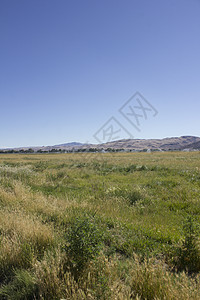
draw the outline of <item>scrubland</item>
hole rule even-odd
[[[0,155],[0,299],[92,299],[145,299],[149,300],[154,299],[200,299],[200,251],[199,236],[200,206],[200,152],[189,153],[181,152],[161,153],[92,153],[54,154]]]

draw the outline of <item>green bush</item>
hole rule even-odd
[[[173,256],[172,260],[174,265],[178,272],[179,271],[186,271],[189,273],[196,273],[200,271],[200,251],[198,243],[198,239],[199,225],[194,219],[193,217],[189,216],[187,216],[183,224],[183,229],[184,237],[179,246],[176,246],[173,252]]]
[[[84,215],[73,218],[67,233],[66,238],[67,243],[65,249],[69,257],[71,264],[72,271],[74,274],[75,278],[81,273],[89,261],[99,254],[102,245],[103,239],[103,233],[99,225],[95,216],[91,215],[84,214]]]

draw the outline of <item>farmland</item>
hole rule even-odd
[[[200,208],[200,152],[156,152],[152,153],[102,153],[32,154],[0,154],[0,299],[142,299],[200,299],[200,259],[199,236]]]

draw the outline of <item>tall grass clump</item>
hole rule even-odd
[[[140,299],[152,300],[154,299],[173,300],[192,299],[194,300],[199,299],[200,293],[199,283],[200,283],[199,277],[193,279],[189,278],[184,272],[179,274],[175,274],[170,272],[167,268],[166,264],[153,258],[149,260],[145,259],[142,263],[137,256],[135,258],[135,262],[132,267],[130,283],[131,290],[131,294],[130,299],[136,299],[137,296],[139,300]]]
[[[25,299],[26,300],[34,300],[38,299],[37,296],[37,287],[36,280],[32,274],[29,271],[25,270],[16,270],[13,276],[13,280],[8,283],[7,285],[3,285],[0,289],[0,299],[19,300]]]
[[[86,296],[87,292],[87,283],[83,283],[77,282],[74,278],[73,274],[68,270],[66,270],[65,266],[66,262],[66,258],[65,253],[60,251],[60,249],[57,249],[57,252],[46,252],[42,260],[41,261],[37,261],[34,267],[34,271],[38,293],[38,299],[45,299],[49,300],[53,299],[58,300],[62,299],[71,300],[93,299],[95,298],[90,298]]]

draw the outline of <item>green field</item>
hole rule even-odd
[[[54,154],[0,155],[0,299],[106,299],[200,299],[200,258],[199,235],[200,209],[200,152],[187,153],[183,152],[157,152],[149,153]]]

